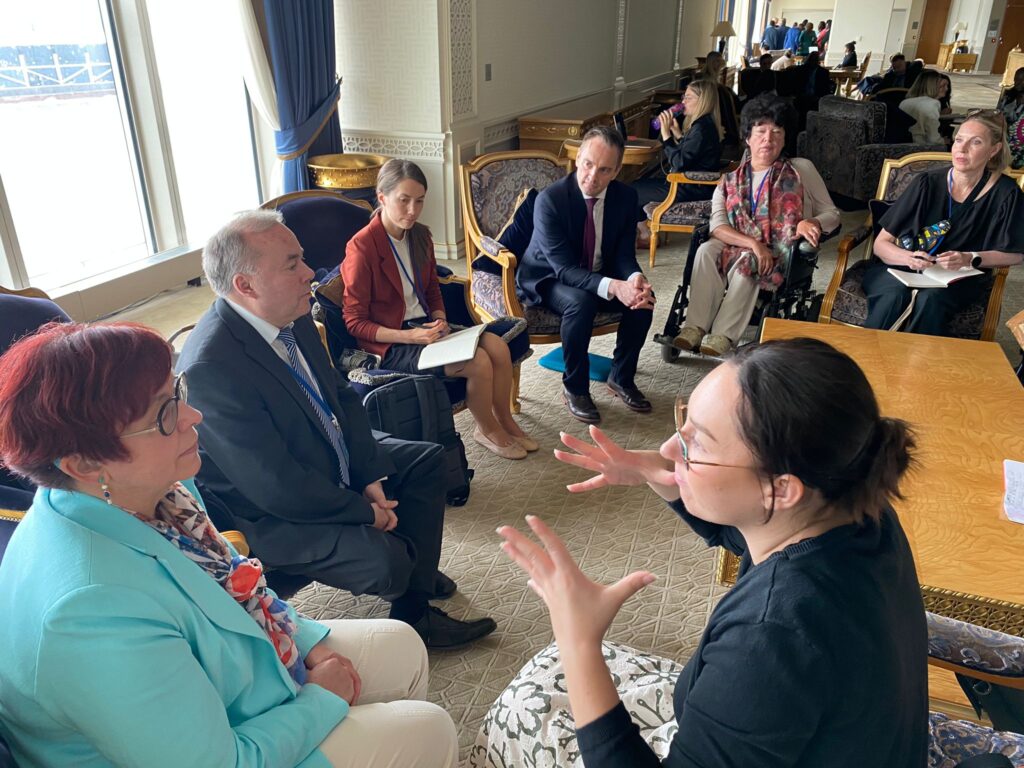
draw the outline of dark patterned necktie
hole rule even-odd
[[[341,484],[347,487],[350,483],[349,462],[349,454],[342,435],[340,426],[334,416],[327,411],[322,403],[312,393],[317,391],[306,370],[299,360],[297,344],[291,327],[281,328],[277,338],[285,345],[290,362],[290,366],[296,377],[300,382],[300,387],[311,405],[327,435],[331,444],[337,455],[339,466]]]
[[[583,258],[581,262],[581,266],[585,266],[589,271],[593,271],[596,243],[596,231],[594,219],[594,208],[598,198],[591,197],[585,199],[587,207],[587,213],[584,224],[583,243]]]

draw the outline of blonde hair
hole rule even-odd
[[[923,96],[927,96],[934,99],[938,99],[939,85],[941,81],[941,76],[939,72],[934,70],[925,70],[920,73],[907,93],[907,98],[911,98]]]
[[[692,126],[693,122],[705,115],[710,114],[714,123],[720,139],[724,137],[724,130],[721,124],[717,84],[709,80],[697,80],[692,82],[687,86],[687,90],[692,90],[697,98],[697,105],[692,114],[688,111],[685,113],[682,125],[683,134],[688,132]]]
[[[988,109],[975,112],[969,112],[967,118],[957,128],[954,134],[954,140],[964,125],[970,122],[977,122],[987,129],[991,143],[1001,145],[1001,151],[988,161],[986,167],[991,171],[1000,173],[1010,165],[1012,157],[1007,138],[1007,128],[1005,118],[998,110]]]

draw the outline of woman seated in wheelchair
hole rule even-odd
[[[466,379],[467,405],[477,423],[473,439],[489,450],[506,459],[521,459],[539,447],[516,423],[510,411],[513,370],[508,346],[498,334],[483,332],[474,357],[466,362],[421,370],[416,366],[423,348],[450,333],[436,273],[436,263],[429,228],[419,223],[428,183],[421,169],[412,162],[392,158],[380,169],[376,188],[379,207],[369,223],[349,241],[340,271],[344,282],[343,308],[346,325],[363,350],[380,355],[383,369]]]
[[[879,220],[880,230],[874,240],[873,252],[877,259],[872,259],[861,282],[869,304],[865,328],[892,329],[908,307],[914,291],[890,273],[890,269],[911,273],[936,266],[948,271],[971,267],[984,270],[1018,264],[1024,259],[1024,195],[1013,179],[1002,174],[1010,159],[1005,120],[997,110],[984,110],[971,114],[956,130],[952,147],[952,168],[938,168],[917,174],[906,189]],[[934,335],[949,335],[949,321],[962,309],[984,300],[992,282],[979,275],[958,280],[944,288],[919,288],[911,312],[899,330]]]
[[[726,174],[714,191],[710,224],[711,239],[698,248],[693,267],[686,322],[673,343],[677,348],[717,356],[725,355],[737,342],[752,317],[759,290],[776,291],[782,286],[789,251],[801,237],[816,248],[822,232],[835,230],[840,224],[839,212],[827,192],[823,180],[810,161],[800,158],[789,159],[783,155],[787,126],[797,124],[791,106],[773,95],[765,94],[749,101],[741,114],[741,131],[749,149],[737,171]]]
[[[674,115],[672,110],[663,110],[656,120],[664,150],[663,173],[657,170],[650,176],[639,179],[633,184],[639,195],[638,229],[641,247],[646,247],[650,234],[646,224],[647,216],[644,208],[648,203],[664,201],[670,189],[665,173],[676,173],[691,171],[718,172],[721,166],[721,143],[724,133],[720,117],[717,84],[710,80],[696,80],[687,87],[681,104],[682,112]],[[706,200],[711,198],[714,188],[709,185],[678,185],[675,202]]]

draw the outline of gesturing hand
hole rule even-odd
[[[589,432],[594,444],[590,444],[567,433],[561,433],[561,441],[575,453],[556,449],[553,454],[560,461],[594,472],[595,476],[566,487],[571,492],[584,492],[608,486],[635,486],[647,483],[662,486],[675,486],[671,462],[664,458],[656,451],[639,451],[627,450],[619,446],[596,426],[590,426]]]
[[[585,575],[572,558],[562,541],[538,517],[526,516],[528,524],[543,546],[537,544],[510,526],[502,526],[496,530],[505,540],[501,545],[502,550],[529,576],[528,585],[545,603],[549,611],[555,637],[561,648],[599,645],[613,619],[627,599],[656,579],[651,573],[642,571],[632,573],[612,585],[596,584]]]
[[[386,532],[393,530],[398,525],[398,519],[394,511],[398,504],[397,500],[391,500],[387,499],[380,481],[376,481],[366,486],[363,495],[370,503],[374,513],[373,527]]]

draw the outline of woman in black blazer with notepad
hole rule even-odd
[[[868,300],[867,328],[891,329],[909,305],[913,291],[888,270],[919,272],[933,265],[950,271],[973,267],[984,271],[1017,264],[1024,260],[1024,195],[1013,179],[1002,174],[1009,160],[1005,121],[997,110],[980,110],[970,115],[955,133],[952,149],[952,168],[938,168],[917,175],[903,193],[877,221],[881,229],[874,241],[874,256],[863,278],[863,288]],[[984,275],[961,279],[944,288],[918,289],[912,312],[898,329],[933,335],[948,335],[948,322],[955,313],[982,298],[992,284]],[[947,221],[949,232],[922,245],[921,232]]]
[[[510,413],[513,372],[508,346],[500,336],[490,332],[483,332],[473,359],[421,371],[417,365],[423,348],[450,333],[437,279],[433,245],[429,230],[419,223],[428,183],[421,169],[412,162],[392,158],[382,167],[377,179],[378,208],[370,222],[349,241],[340,270],[344,284],[343,307],[346,326],[362,349],[381,356],[384,369],[414,373],[463,378],[467,381],[467,405],[476,422],[474,440],[502,458],[521,459],[539,447],[517,424]]]

